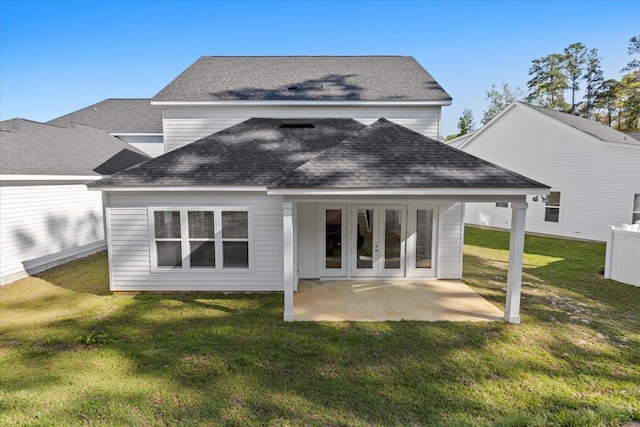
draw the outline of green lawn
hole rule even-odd
[[[640,289],[600,278],[596,271],[604,262],[604,245],[528,236],[525,248],[525,280],[522,304],[523,324],[418,322],[358,323],[282,323],[282,294],[166,294],[112,295],[108,292],[107,255],[100,254],[0,288],[0,425],[313,425],[458,425],[543,426],[622,425],[640,418]],[[502,309],[508,252],[508,234],[467,227],[465,253],[465,281]]]

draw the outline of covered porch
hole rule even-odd
[[[301,280],[294,296],[294,321],[399,321],[403,320],[420,321],[485,321],[502,320],[503,313],[468,286],[457,280],[415,279],[393,279],[341,280]]]

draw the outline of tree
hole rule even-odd
[[[490,90],[485,92],[485,98],[489,103],[488,107],[483,113],[483,117],[481,121],[483,125],[487,123],[509,105],[515,101],[522,101],[525,97],[525,93],[519,88],[521,87],[510,88],[507,83],[502,83],[501,89],[497,89],[496,85],[492,85]]]
[[[614,116],[619,107],[620,82],[614,79],[609,79],[604,81],[598,94],[597,95],[595,103],[600,112],[596,117],[597,120],[613,128]]]
[[[628,55],[640,55],[640,35],[632,37],[629,41]],[[640,70],[640,58],[634,58],[621,70],[622,72],[629,71]]]
[[[576,115],[576,103],[575,96],[577,91],[579,91],[579,83],[584,71],[587,60],[588,51],[583,43],[580,42],[571,44],[566,48],[564,50],[564,64],[571,92],[571,107],[569,113]]]
[[[464,109],[459,119],[457,126],[459,130],[458,136],[464,135],[475,130],[475,124],[473,115],[472,111],[468,109]]]
[[[604,80],[600,63],[601,59],[598,55],[598,49],[590,49],[587,55],[585,69],[583,77],[586,84],[585,93],[583,97],[584,103],[582,113],[583,117],[592,118],[592,111],[599,91]]]
[[[543,107],[559,111],[566,111],[567,107],[564,97],[564,93],[568,86],[568,79],[565,70],[565,56],[561,54],[551,54],[545,57],[533,60],[528,74],[533,77],[528,81],[529,93],[527,97],[528,100]]]
[[[619,130],[634,131],[640,129],[640,70],[624,75],[619,84],[619,92],[620,111]]]

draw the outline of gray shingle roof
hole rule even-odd
[[[97,176],[111,174],[141,162],[149,158],[146,154],[127,143],[102,130],[78,124],[74,124],[67,128],[21,119],[12,119],[0,122],[0,174],[39,175],[54,175]]]
[[[639,141],[640,141],[640,132],[623,132],[626,134]]]
[[[612,142],[632,144],[640,144],[640,141],[630,137],[624,133],[602,124],[596,121],[576,116],[566,113],[550,110],[545,108],[522,102],[519,103],[524,105],[563,123],[573,127],[581,131],[589,134],[603,141]]]
[[[265,186],[319,154],[323,151],[364,128],[363,124],[351,119],[267,119],[253,118],[170,152],[98,182],[95,186],[112,185],[148,185],[152,186],[171,185],[220,185]],[[283,123],[294,124],[313,123],[315,128],[280,128]]]
[[[437,81],[411,56],[280,56],[224,57],[206,56],[199,59],[153,97],[151,101],[214,101],[237,100],[270,100],[381,101],[415,101],[452,100]]]
[[[548,188],[543,185],[448,146],[384,119],[367,126],[350,119],[262,119],[254,118],[104,179],[90,185],[97,187],[114,185],[131,186],[161,186],[165,185],[188,186],[251,185],[275,187],[388,188],[406,187],[437,188]],[[316,127],[303,129],[282,129],[282,123],[313,123]]]
[[[434,140],[385,119],[380,119],[352,138],[328,150],[301,166],[277,182],[272,186],[302,188],[315,187],[328,188],[548,188],[544,185]]]
[[[161,108],[150,104],[150,99],[108,99],[46,122],[50,124],[66,127],[73,122],[82,124],[105,130],[110,133],[163,133]]]

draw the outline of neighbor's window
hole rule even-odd
[[[553,222],[558,223],[560,216],[560,207],[561,193],[556,191],[551,191],[546,202],[545,213],[545,222]]]
[[[495,206],[501,208],[508,208],[509,204],[508,202],[496,202]]]
[[[632,222],[630,223],[634,224],[638,221],[640,221],[640,194],[635,194],[634,197],[632,215]]]
[[[250,269],[250,233],[249,229],[250,213],[248,209],[225,208],[221,209],[211,208],[193,209],[189,208],[160,210],[155,208],[150,210],[154,237],[151,256],[154,269],[161,270],[179,270],[206,271]]]

